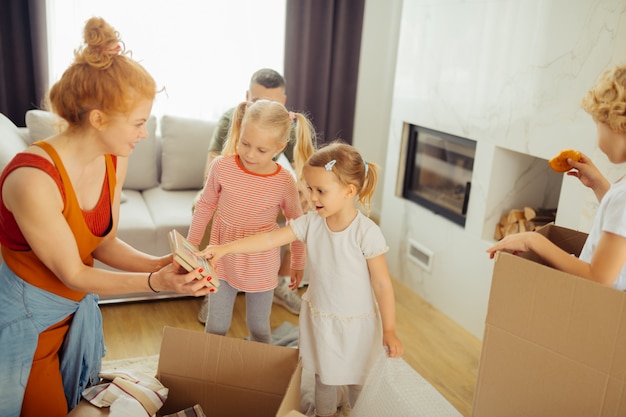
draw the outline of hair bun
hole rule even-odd
[[[83,36],[85,45],[76,54],[77,61],[81,60],[92,66],[103,69],[107,68],[112,64],[114,57],[120,54],[123,50],[119,34],[115,29],[102,18],[98,17],[92,17],[86,23]]]

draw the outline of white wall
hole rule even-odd
[[[621,0],[411,0],[388,2],[368,0],[366,6],[363,52],[359,84],[354,144],[370,159],[378,162],[384,154],[382,194],[377,201],[382,203],[381,226],[390,246],[388,261],[392,275],[398,277],[435,306],[478,337],[482,338],[493,264],[484,251],[494,242],[488,232],[511,203],[503,189],[518,186],[516,179],[528,175],[509,165],[524,165],[526,159],[548,159],[562,148],[577,148],[588,154],[614,180],[620,170],[613,168],[596,148],[594,122],[579,108],[580,99],[605,68],[626,62],[626,2]],[[460,227],[396,195],[397,175],[402,147],[402,129],[405,122],[419,125],[475,140],[478,144],[466,227]],[[592,194],[571,177],[563,178],[556,224],[587,231],[597,205]],[[409,237],[433,251],[432,271],[426,271],[407,260],[406,252]],[[394,61],[394,23],[401,5],[400,29],[394,75],[390,74]],[[390,110],[386,149],[378,142],[378,132],[385,124]],[[378,89],[380,83],[385,87],[393,80],[392,107],[388,109],[388,95]],[[503,158],[520,159],[518,164],[497,164]]]
[[[353,137],[353,145],[357,147],[366,161],[372,161],[384,167],[386,160],[394,75],[395,75],[399,30],[399,24],[402,8],[402,0],[367,0],[365,6],[356,101]],[[371,204],[371,218],[380,219],[382,206],[383,184],[382,176]],[[382,172],[386,171],[385,167]]]

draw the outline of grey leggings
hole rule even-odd
[[[328,385],[323,384],[317,374],[315,376],[315,413],[319,416],[333,416],[336,414],[339,400],[338,393],[340,386]],[[353,408],[362,389],[362,385],[347,385],[350,406]]]
[[[269,344],[271,335],[270,319],[274,290],[269,290],[264,292],[248,293],[245,294],[246,300],[246,321],[250,335],[251,340]],[[208,298],[209,307],[208,318],[205,325],[205,332],[225,336],[231,325],[234,305],[238,290],[227,283],[226,281],[220,280],[219,290],[215,293],[211,293]]]

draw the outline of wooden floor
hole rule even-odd
[[[399,281],[394,281],[397,315],[397,332],[405,347],[404,360],[428,381],[464,416],[470,416],[481,346],[479,340],[433,307]],[[105,359],[110,360],[131,358],[158,354],[163,326],[171,326],[202,331],[204,326],[197,321],[197,313],[202,300],[194,298],[179,298],[170,300],[101,305],[107,353]],[[245,301],[243,295],[239,295],[236,301],[232,326],[227,336],[242,338],[248,334],[245,324]],[[298,325],[298,316],[291,314],[282,307],[274,305],[271,318],[272,329],[287,321]]]

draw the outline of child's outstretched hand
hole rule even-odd
[[[493,259],[497,251],[505,251],[513,254],[517,254],[521,252],[526,252],[530,250],[530,241],[538,236],[538,234],[534,232],[521,232],[523,233],[510,234],[486,250],[492,260]]]
[[[210,245],[201,251],[196,254],[205,258],[206,258],[214,269],[216,268],[216,262],[227,253],[224,248],[224,245]]]
[[[387,352],[388,357],[394,358],[402,356],[404,349],[403,345],[394,332],[383,332],[383,344]]]

